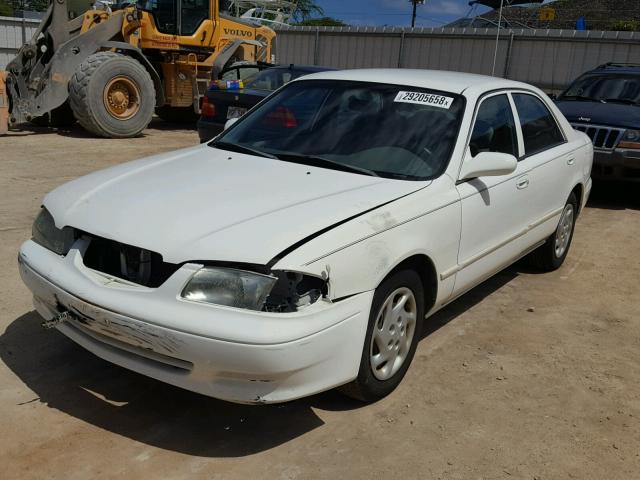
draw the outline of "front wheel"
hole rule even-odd
[[[404,376],[414,356],[421,331],[424,315],[424,295],[422,283],[417,273],[411,270],[403,270],[394,274],[381,283],[375,292],[363,349],[358,376],[354,381],[340,388],[343,393],[358,400],[370,402],[383,398],[392,392],[398,385]]]
[[[556,230],[546,241],[543,245],[530,254],[529,259],[530,264],[542,271],[548,272],[556,270],[563,264],[570,249],[576,222],[578,210],[578,202],[574,193],[571,193],[563,210]]]
[[[78,68],[69,83],[69,101],[75,117],[84,128],[97,135],[109,138],[128,138],[140,135],[150,122],[153,116],[156,98],[154,85],[150,75],[140,63],[134,59],[114,52],[98,52],[88,57]]]

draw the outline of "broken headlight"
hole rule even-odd
[[[53,217],[46,208],[42,208],[34,222],[32,229],[32,240],[44,247],[60,255],[66,255],[69,251],[75,239],[74,229],[68,226],[61,229],[56,227]]]
[[[274,312],[292,312],[305,307],[314,303],[328,293],[328,287],[326,279],[311,275],[290,271],[277,271],[273,273],[278,277],[278,279],[265,303],[264,310]]]
[[[277,280],[277,277],[237,269],[217,267],[204,267],[193,275],[182,292],[182,298],[193,301],[208,303],[252,310],[262,310],[266,300]]]
[[[193,275],[181,293],[182,298],[192,301],[214,304],[259,311],[277,312],[281,313],[292,312],[315,302],[327,293],[327,283],[325,279],[297,272],[283,271],[276,271],[269,275],[234,268],[218,267],[204,267]]]

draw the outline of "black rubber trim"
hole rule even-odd
[[[389,204],[413,194],[425,188],[431,184],[431,180],[428,184],[418,189],[366,210],[346,218],[324,228],[300,240],[289,247],[282,251],[274,257],[267,263],[267,267],[270,269],[283,258],[300,247],[319,236],[320,236],[327,232],[352,220]]]

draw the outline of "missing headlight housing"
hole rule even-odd
[[[264,305],[264,310],[274,312],[292,312],[316,302],[319,299],[328,293],[327,281],[322,278],[298,272],[286,271],[278,271],[273,273],[278,277],[278,279]]]
[[[59,255],[66,255],[69,251],[75,240],[75,232],[73,228],[67,227],[60,229],[56,227],[53,217],[47,209],[43,207],[34,222],[32,228],[32,240],[44,247]]]

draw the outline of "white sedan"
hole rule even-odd
[[[99,357],[162,381],[220,399],[251,403],[282,402],[340,386],[345,393],[368,402],[389,394],[403,378],[414,355],[425,318],[525,254],[542,270],[558,269],[568,254],[576,219],[591,190],[592,143],[573,128],[543,92],[526,84],[488,77],[448,72],[409,70],[357,70],[314,74],[293,82],[273,94],[210,143],[109,168],[69,182],[47,195],[33,228],[33,238],[22,245],[19,255],[20,272],[47,327],[55,328]]]

